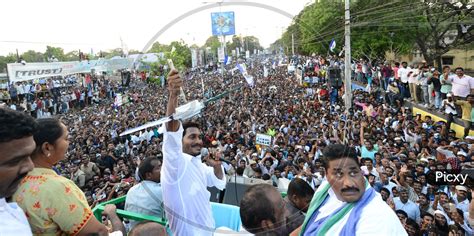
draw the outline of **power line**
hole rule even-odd
[[[435,15],[448,14],[452,12],[434,12],[436,13],[422,15],[418,16],[410,16],[392,19],[387,19],[393,17],[393,15],[385,16],[379,18],[374,20],[357,22],[353,23],[350,27],[364,27],[362,26],[371,27],[396,27],[417,26],[421,24],[415,22],[405,23],[397,23],[393,21],[397,21],[404,20],[418,17],[437,16]],[[302,45],[306,43],[315,44],[321,42],[326,41],[325,37],[332,34],[339,33],[343,28],[336,28],[335,30],[327,32],[310,39],[306,39],[298,44]],[[447,22],[445,21],[441,23],[451,24],[466,23],[468,24],[472,22]],[[323,39],[320,41],[312,41],[315,39]],[[413,9],[409,11],[416,11],[421,9]],[[379,20],[386,19],[383,22]],[[339,27],[343,27],[340,24]],[[320,30],[320,32],[322,31],[324,30]],[[382,24],[387,23],[389,24]]]
[[[393,17],[392,15],[380,17],[381,18],[371,19],[370,21],[366,21],[356,22],[352,25],[355,27],[362,26],[365,24],[369,25],[374,22],[376,23],[385,22],[391,22],[409,19],[421,17],[423,17],[425,18],[429,16],[433,16],[445,14],[450,13],[448,12],[438,12],[440,13],[425,14],[421,15],[417,15],[409,16],[398,18],[393,19]]]
[[[342,19],[341,22],[336,21],[323,27],[321,30],[318,30],[319,33],[324,32],[323,34],[319,34],[316,36],[315,37],[303,40],[300,44],[304,44],[305,43],[310,42],[316,39],[320,39],[331,34],[338,33],[338,32],[343,29],[338,29],[338,28],[343,26],[344,25],[344,21]],[[397,8],[391,8],[390,11],[399,10],[407,10],[412,9],[412,6],[410,5],[402,5],[404,6],[400,6]],[[341,23],[336,25],[335,30],[327,32],[325,32],[323,31],[327,28],[334,25],[336,23]],[[371,9],[375,9],[381,7],[379,6],[371,8],[364,10],[366,11],[370,11]],[[384,11],[388,11],[385,9],[379,10],[379,14]],[[369,14],[364,14],[366,15],[375,14],[376,11],[374,11]]]

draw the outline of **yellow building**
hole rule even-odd
[[[442,66],[459,67],[463,67],[467,71],[474,71],[474,49],[452,49],[442,56]],[[393,53],[387,52],[386,55],[387,60],[400,62],[405,61],[409,63],[409,64],[416,63],[420,62],[424,60],[423,56],[420,51],[416,51],[409,55],[393,55]]]

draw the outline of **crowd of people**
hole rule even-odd
[[[457,104],[461,105],[462,118],[466,120],[467,133],[472,123],[472,105],[474,101],[474,84],[472,77],[463,74],[462,68],[455,69],[456,75],[450,74],[449,68],[439,74],[431,65],[422,65],[410,70],[406,62],[391,68],[388,63],[372,69],[365,62],[355,63],[355,80],[368,83],[368,90],[353,90],[353,108],[345,112],[343,87],[334,85],[327,76],[329,68],[340,65],[337,60],[301,56],[300,62],[306,69],[305,77],[318,77],[310,83],[304,83],[288,73],[285,67],[275,67],[264,77],[265,60],[257,59],[247,62],[248,73],[254,76],[255,82],[253,87],[246,86],[208,105],[202,114],[193,120],[200,126],[202,143],[192,148],[205,148],[229,162],[222,163],[224,181],[237,177],[261,179],[276,187],[285,181],[288,194],[283,203],[291,214],[284,230],[275,230],[280,235],[290,234],[302,224],[313,194],[326,181],[327,165],[323,160],[325,147],[341,144],[354,149],[357,162],[368,182],[397,216],[408,235],[472,235],[474,223],[473,188],[468,182],[448,185],[430,182],[429,176],[438,171],[452,171],[473,170],[474,137],[466,134],[456,134],[451,128],[452,117],[446,122],[435,122],[429,116],[413,115],[411,109],[403,104],[404,99],[412,98],[414,102],[421,102],[455,115]],[[131,101],[116,107],[113,97],[119,86],[105,79],[93,80],[90,86],[77,89],[83,93],[72,90],[58,97],[66,109],[48,107],[45,102],[35,108],[15,109],[40,118],[55,116],[59,119],[38,119],[40,132],[34,134],[35,147],[32,156],[34,165],[12,198],[25,211],[34,234],[56,232],[77,233],[92,216],[91,208],[108,200],[128,194],[127,202],[117,207],[168,219],[170,209],[163,205],[163,191],[161,187],[162,163],[164,154],[164,131],[155,126],[127,136],[118,136],[124,131],[166,116],[169,91],[166,87],[136,79],[123,92]],[[187,100],[206,99],[246,83],[241,74],[194,71],[183,73],[184,83],[183,87]],[[135,227],[144,227],[141,223],[125,221],[125,230],[118,226],[122,223],[114,214],[114,209],[107,209],[103,223],[113,231],[125,231]],[[262,224],[256,221],[269,219],[267,213],[254,218],[252,223],[259,227],[246,230],[257,234],[272,231],[272,224]],[[267,146],[256,143],[256,135],[260,133],[272,136],[272,144]],[[101,231],[103,224],[94,221],[85,232]],[[63,190],[58,187],[65,188],[65,195],[54,199],[54,205],[47,197]],[[48,184],[49,192],[34,191],[41,188],[43,182]],[[58,206],[71,209],[72,214],[59,210]],[[92,97],[101,97],[100,102],[92,102]],[[215,173],[221,168],[212,163]],[[77,199],[66,198],[67,194],[75,195]],[[424,96],[417,97],[418,88]],[[182,178],[193,178],[184,174]],[[214,180],[217,187],[219,180]]]

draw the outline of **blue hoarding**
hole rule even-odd
[[[234,35],[235,33],[235,23],[234,12],[216,12],[211,14],[212,33],[214,36],[225,35]]]

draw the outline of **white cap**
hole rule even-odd
[[[467,157],[467,153],[463,151],[458,151],[456,155],[461,155],[465,157]]]
[[[462,191],[468,192],[468,191],[467,187],[461,185],[457,185],[455,188],[457,189],[455,190]]]

